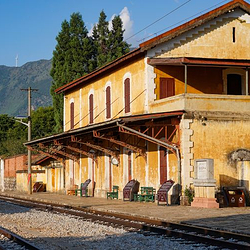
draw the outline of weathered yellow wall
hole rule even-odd
[[[240,148],[244,148],[249,149],[250,141],[250,121],[227,121],[207,120],[204,127],[201,121],[195,120],[191,124],[191,128],[194,132],[190,139],[194,142],[194,147],[192,148],[192,152],[194,155],[194,159],[210,158],[214,159],[214,173],[217,185],[220,186],[232,186],[239,185],[238,183],[237,164],[233,164],[228,162],[228,156],[231,152],[236,150]],[[192,161],[191,165],[194,165],[194,161]]]
[[[16,189],[21,192],[27,192],[28,190],[27,175],[28,177],[27,173],[16,173]],[[42,182],[46,184],[46,174],[44,173],[33,173],[32,176],[32,190],[33,188],[33,184],[34,186],[35,182]]]
[[[131,110],[130,114],[137,114],[144,113],[145,87],[145,69],[144,59],[139,59],[128,65],[127,65],[103,77],[83,86],[81,92],[81,116],[82,118],[81,123],[79,122],[80,116],[80,88],[75,90],[71,93],[66,93],[65,98],[65,105],[66,109],[65,116],[65,130],[70,130],[70,101],[73,97],[75,101],[75,124],[78,124],[74,127],[79,129],[80,125],[85,126],[89,124],[89,115],[88,117],[89,109],[88,105],[89,100],[88,98],[90,90],[94,90],[94,117],[98,116],[94,121],[94,123],[102,122],[106,120],[105,103],[105,86],[107,82],[111,82],[111,103],[114,102],[111,106],[111,118],[117,118],[121,116],[125,115],[124,109],[121,113],[120,111],[124,108],[124,77],[126,73],[131,73],[130,85],[131,83],[131,101],[134,100],[131,104]]]
[[[175,48],[169,51],[158,56],[159,57],[190,57],[211,58],[234,59],[250,59],[250,53],[249,49],[250,39],[249,35],[250,29],[250,24],[241,19],[242,20],[237,19],[233,20],[228,18],[226,21],[221,22],[217,22],[217,25],[213,26],[213,25],[204,32],[204,29],[200,27],[197,28],[198,33],[193,32],[193,36],[191,35],[181,38],[186,42],[181,42],[182,46],[180,46],[180,42],[176,42]],[[233,27],[235,27],[236,37],[235,43],[233,43]],[[220,16],[217,20],[221,19]],[[204,26],[209,27],[207,24]]]

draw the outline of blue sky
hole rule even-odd
[[[113,15],[121,14],[126,32],[125,39],[140,31],[168,13],[173,12],[151,26],[126,41],[136,47],[145,40],[169,30],[171,25],[177,26],[186,21],[185,19],[191,19],[202,14],[201,12],[207,12],[214,8],[229,2],[229,0],[156,0],[155,1],[149,0],[0,0],[0,32],[1,36],[0,41],[0,65],[15,66],[16,62],[16,57],[18,54],[18,67],[28,62],[43,59],[51,59],[56,43],[55,37],[61,29],[61,24],[64,19],[69,21],[70,15],[74,12],[80,12],[89,31],[98,20],[101,9],[107,14],[107,20],[110,21]]]

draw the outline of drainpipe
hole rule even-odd
[[[170,148],[176,152],[177,159],[178,163],[178,184],[181,185],[181,166],[180,153],[178,148],[167,143],[152,137],[144,134],[126,126],[122,125],[117,122],[117,126],[129,131],[136,134],[141,136],[150,141],[154,142],[167,148]],[[178,193],[180,193],[180,189],[179,191],[178,189]],[[179,185],[178,188],[179,189]]]

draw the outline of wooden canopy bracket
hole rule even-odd
[[[137,153],[142,156],[146,159],[146,152],[145,152],[146,150],[132,145],[122,141],[117,140],[113,138],[104,137],[106,136],[103,133],[101,136],[100,132],[94,131],[93,132],[93,136],[97,138],[109,141],[120,146],[125,147]]]
[[[156,144],[160,145],[161,144],[160,141],[162,141],[164,143],[166,142],[164,141],[158,139],[156,140],[160,142],[158,144],[154,139],[156,138],[152,137],[150,139],[150,136],[142,136],[138,133],[129,131],[127,129],[123,129],[125,128],[119,126],[119,132],[120,132],[133,135],[139,138],[141,138],[153,143]],[[171,143],[167,148],[165,145],[162,146],[165,147],[169,150],[175,154],[176,154],[176,152],[174,148],[177,146]],[[140,134],[144,135],[143,133]]]
[[[80,161],[78,160],[80,159],[75,156],[71,154],[65,152],[61,150],[58,150],[53,148],[49,150],[51,150],[51,151],[56,153],[59,154],[60,154],[69,158],[70,159],[75,160],[78,164]]]
[[[71,136],[71,140],[74,142],[75,142],[85,145],[89,147],[105,153],[112,156],[113,157],[117,158],[119,162],[119,155],[115,152],[111,150],[105,148],[98,145],[93,144],[88,142],[84,142],[79,139],[78,138],[74,136],[73,139]]]
[[[81,149],[68,145],[64,145],[64,147],[75,152],[79,153],[88,157],[91,158],[96,161],[96,159],[95,154],[91,153]]]
[[[57,160],[64,164],[64,159],[62,158],[47,152],[43,151],[44,150],[35,149],[30,146],[27,146],[27,148],[33,151],[40,152],[38,153],[43,154],[47,156]]]

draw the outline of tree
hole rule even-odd
[[[32,139],[34,139],[44,137],[53,134],[54,128],[56,124],[54,118],[54,111],[53,107],[39,107],[37,110],[32,112]]]
[[[106,64],[108,61],[109,45],[108,47],[109,32],[108,23],[106,20],[106,15],[103,10],[102,10],[100,14],[99,20],[97,25],[93,32],[95,32],[93,37],[95,42],[95,46],[97,47],[97,59],[96,57],[97,62],[97,66],[98,68]]]
[[[57,42],[57,44],[54,51],[53,50],[52,66],[50,74],[51,75],[53,79],[51,89],[51,94],[53,102],[53,107],[55,108],[54,113],[54,118],[56,122],[55,131],[55,132],[58,131],[62,130],[63,116],[63,95],[61,94],[57,94],[55,93],[55,89],[56,89],[63,85],[67,83],[69,79],[68,78],[66,73],[67,71],[68,66],[69,67],[65,61],[69,58],[68,54],[69,50],[70,38],[69,24],[65,19],[62,23],[61,27],[61,31],[56,38]]]
[[[90,72],[93,68],[92,62],[93,60],[93,48],[92,41],[87,35],[88,32],[83,21],[80,13],[73,13],[70,19],[70,23],[64,20],[61,27],[61,30],[56,38],[57,44],[53,53],[51,75],[53,79],[51,89],[51,93],[53,101],[53,105],[55,114],[55,122],[56,120],[55,132],[59,132],[62,131],[63,115],[63,94],[55,94],[54,90]]]
[[[123,24],[121,19],[119,16],[115,16],[112,21],[112,29],[110,33],[109,34],[109,47],[108,62],[110,62],[116,59],[129,52],[129,49],[130,45],[126,42],[124,40],[123,33],[124,35]]]
[[[123,41],[123,35],[124,31],[122,28],[122,22],[119,16],[114,18],[112,22],[112,29],[110,32],[107,24],[105,11],[101,11],[98,24],[94,27],[92,37],[88,37],[88,32],[82,19],[82,16],[78,13],[73,13],[68,23],[65,19],[62,23],[61,30],[56,38],[57,44],[53,53],[51,75],[53,79],[51,89],[51,93],[53,101],[54,113],[54,117],[56,124],[54,132],[59,132],[63,131],[62,127],[63,121],[63,94],[55,94],[56,89],[76,79],[85,75],[115,59],[130,51],[129,50],[129,45]]]
[[[27,142],[28,128],[24,125],[16,121],[13,117],[9,117],[8,115],[0,115],[0,156],[4,157],[25,153],[27,153],[27,150],[23,143]],[[32,139],[34,139],[46,136],[53,134],[53,131],[55,124],[53,108],[51,107],[41,107],[34,111],[33,111],[31,115],[32,121]],[[22,122],[26,123],[29,121],[25,118]]]

